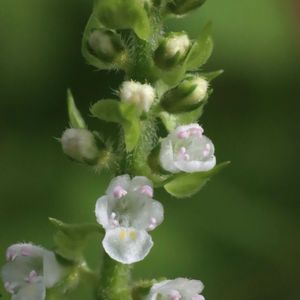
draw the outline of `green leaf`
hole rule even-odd
[[[176,85],[184,78],[186,70],[186,66],[185,63],[180,63],[179,65],[175,67],[170,70],[163,70],[157,67],[154,67],[154,71],[157,77],[159,78],[165,83],[171,86],[175,86]]]
[[[186,63],[186,69],[189,70],[197,69],[207,62],[207,61],[211,55],[213,50],[213,42],[210,35],[212,26],[212,22],[209,22],[204,28],[198,38],[194,43],[191,48],[187,56],[185,61]]]
[[[87,127],[85,122],[75,104],[73,96],[70,90],[68,90],[67,93],[67,99],[68,111],[70,126],[74,128],[86,129]]]
[[[121,102],[120,107],[121,114],[123,118],[122,124],[124,131],[125,140],[126,148],[128,152],[132,151],[138,143],[141,131],[141,127],[140,120],[139,118],[140,114],[137,109],[137,106],[133,104],[129,104],[127,103]]]
[[[170,194],[178,198],[182,198],[189,197],[195,194],[200,191],[211,178],[218,173],[227,166],[231,162],[225,162],[216,166],[211,170],[207,172],[186,173],[177,175],[175,175],[173,179],[164,185],[165,190]]]
[[[82,257],[82,252],[86,244],[88,237],[92,234],[97,233],[103,234],[103,229],[99,225],[95,224],[66,224],[59,220],[52,218],[48,218],[57,231],[54,235],[55,249],[56,253],[66,259],[72,261],[79,261]]]
[[[138,110],[136,105],[122,102],[115,100],[107,99],[109,100],[101,100],[96,103],[92,106],[90,110],[93,115],[98,118],[105,121],[110,122],[118,123],[123,126],[126,148],[128,152],[133,150],[137,144],[140,136],[141,127],[140,122],[140,113]]]
[[[124,120],[120,110],[120,102],[116,100],[110,99],[104,99],[99,101],[92,105],[90,109],[92,115],[102,120],[107,122],[122,123],[123,121]]]
[[[143,1],[137,0],[123,1],[125,0],[97,0],[94,9],[94,14],[98,17],[100,22],[107,27],[111,29],[130,29],[134,30],[137,35],[140,39],[147,40],[149,39],[151,32],[151,26],[149,18],[146,11],[144,7]]]

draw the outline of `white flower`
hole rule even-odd
[[[97,160],[99,155],[99,151],[96,144],[95,138],[91,132],[86,129],[73,128],[69,128],[64,131],[62,136],[61,141],[63,152],[71,158],[79,162],[86,163],[92,163]]]
[[[106,195],[98,199],[95,210],[98,223],[102,225],[106,232],[104,239],[102,243],[105,250],[110,257],[124,264],[130,264],[144,259],[147,255],[153,245],[151,237],[148,233],[157,227],[163,220],[163,206],[157,201],[152,199],[153,195],[152,183],[145,177],[138,176],[131,179],[129,175],[123,175],[114,178],[111,182],[106,192]]]
[[[12,300],[44,300],[46,295],[46,288],[52,288],[64,275],[64,270],[57,261],[53,252],[46,250],[41,247],[30,244],[24,244],[14,244],[7,249],[6,256],[7,262],[2,269],[2,277],[5,289],[12,294]]]
[[[121,86],[119,93],[119,94],[121,101],[132,103],[136,104],[140,111],[143,112],[148,112],[155,98],[155,91],[152,86],[147,84],[143,84],[139,82],[131,81],[125,81]]]
[[[174,280],[166,280],[153,285],[148,296],[147,296],[146,300],[205,300],[203,296],[200,294],[204,288],[202,282],[197,280],[191,280],[184,278],[178,278]]]
[[[161,166],[166,170],[173,173],[184,172],[190,173],[197,172],[207,171],[213,168],[216,163],[216,158],[214,155],[214,146],[210,139],[203,135],[203,128],[197,124],[190,124],[188,125],[179,126],[164,139],[161,144],[160,157],[159,157]]]

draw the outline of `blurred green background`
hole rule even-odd
[[[206,285],[204,294],[208,300],[269,300],[278,299],[293,300],[300,299],[300,254],[299,154],[300,30],[299,2],[290,0],[254,0],[250,1],[228,0],[208,0],[204,7],[187,18],[168,22],[168,30],[187,30],[194,38],[206,21],[214,20],[215,53],[205,70],[225,68],[225,74],[214,83],[215,92],[201,122],[216,145],[218,161],[231,160],[233,165],[214,179],[197,197],[185,200],[172,199],[162,191],[155,195],[165,205],[166,220],[154,234],[155,246],[149,256],[135,267],[134,276],[148,278],[165,276],[170,278],[183,276],[201,279]],[[80,53],[80,42],[84,27],[91,10],[92,0],[0,0],[0,264],[4,262],[5,247],[14,242],[32,241],[51,248],[53,230],[47,220],[48,215],[69,222],[94,221],[94,207],[97,197],[103,193],[108,180],[85,168],[71,163],[62,155],[60,146],[54,137],[59,137],[67,124],[65,97],[67,88],[71,87],[79,107],[87,114],[89,105],[100,98],[109,96],[121,81],[122,75],[114,72],[98,72],[85,64]],[[91,240],[89,250],[90,264],[96,264],[101,240]],[[72,299],[92,299],[77,293]]]

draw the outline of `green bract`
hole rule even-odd
[[[132,29],[136,33],[138,37],[144,40],[149,39],[151,32],[151,24],[143,3],[143,1],[137,0],[97,0],[95,3],[94,12],[97,17],[104,26],[111,29]]]
[[[195,194],[201,190],[204,186],[212,177],[218,173],[225,167],[230,163],[226,162],[216,166],[215,168],[207,172],[201,172],[189,174],[181,174],[177,175],[171,180],[166,184],[164,186],[165,190],[169,193],[177,198],[182,198],[189,197]]]
[[[213,42],[211,36],[210,37],[212,24],[208,23],[204,28],[201,33],[192,46],[187,56],[186,61],[186,66],[187,70],[191,70],[199,68],[207,62],[211,55],[213,50]]]
[[[74,128],[78,128],[83,129],[87,128],[86,124],[84,120],[81,115],[80,111],[77,108],[72,94],[70,90],[68,90],[67,94],[67,98],[68,110],[70,126]]]
[[[91,234],[98,233],[102,234],[103,232],[102,228],[95,224],[67,224],[63,222],[53,218],[48,218],[57,231],[54,236],[55,248],[55,252],[67,260],[72,261],[76,261],[81,260],[83,256],[82,252],[87,243],[87,239]]]
[[[139,116],[140,114],[136,106],[132,104],[122,103],[116,100],[108,99],[106,100],[101,100],[94,104],[91,108],[91,113],[96,117],[107,122],[111,122],[118,123],[123,127],[126,146],[128,152],[132,151],[136,145],[139,139],[140,133],[140,123]]]

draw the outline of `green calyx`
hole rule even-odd
[[[176,114],[193,110],[197,108],[205,98],[207,94],[208,88],[208,82],[204,78],[200,77],[193,77],[184,80],[176,87],[166,92],[162,97],[161,101],[161,105],[165,111],[170,112],[168,113]]]
[[[118,60],[122,59],[122,55],[125,55],[125,48],[123,43],[119,34],[112,30],[104,29],[95,29],[91,31],[87,42],[88,44],[87,46],[92,54],[104,62],[111,63],[118,62]]]
[[[171,33],[163,39],[154,53],[154,62],[159,68],[168,70],[171,69],[184,61],[190,47],[190,41],[186,33],[183,32],[179,33]]]

